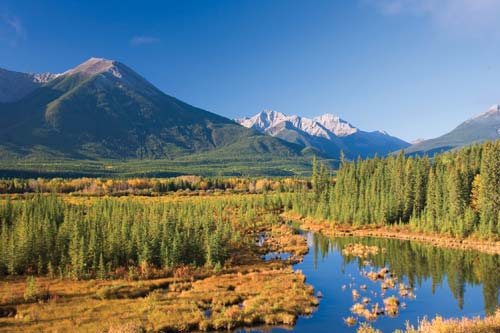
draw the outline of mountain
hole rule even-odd
[[[410,154],[421,154],[426,153],[431,154],[456,148],[488,140],[493,140],[500,139],[500,105],[492,105],[487,111],[472,118],[464,122],[450,132],[437,138],[423,141],[415,144],[404,151]]]
[[[0,68],[0,103],[4,103],[13,102],[22,98],[30,93],[45,83],[57,76],[57,74],[44,73],[42,74],[36,74],[16,72]]]
[[[245,128],[226,118],[190,105],[162,92],[137,73],[120,62],[98,58],[92,58],[80,65],[61,74],[25,74],[4,70],[0,71],[0,89],[1,93],[0,108],[0,159],[28,158],[68,158],[76,160],[91,159],[173,159],[194,154],[212,152],[216,158],[216,152],[223,149],[224,154],[268,154],[272,156],[301,157],[303,147],[263,135],[257,131]]]
[[[251,128],[284,140],[304,146],[314,148],[330,157],[338,158],[342,150],[347,157],[353,159],[359,156],[364,158],[372,156],[376,154],[385,155],[395,150],[401,149],[409,146],[408,143],[395,137],[389,135],[385,132],[381,131],[368,132],[360,130],[348,122],[332,114],[325,114],[315,118],[311,119],[294,115],[288,116],[280,112],[269,110],[265,110],[249,118],[236,119],[235,121],[246,127]]]

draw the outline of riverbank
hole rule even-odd
[[[408,227],[394,226],[390,227],[384,226],[377,226],[355,227],[345,224],[335,224],[325,221],[318,221],[309,217],[303,217],[296,213],[285,212],[280,215],[286,220],[290,220],[300,224],[301,228],[305,230],[320,233],[326,236],[333,237],[343,237],[347,236],[366,237],[385,238],[415,241],[429,243],[435,246],[445,247],[464,250],[474,250],[490,254],[500,254],[500,241],[491,241],[468,238],[466,239],[459,239],[444,235],[420,233],[412,230]]]
[[[500,332],[500,310],[494,314],[483,319],[479,318],[445,319],[438,316],[432,320],[426,319],[422,320],[417,327],[408,327],[403,331],[399,331],[396,333],[496,333]],[[365,324],[358,329],[357,333],[383,333],[379,330],[376,330],[368,324]]]

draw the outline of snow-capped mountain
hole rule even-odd
[[[335,115],[327,113],[327,114],[322,115],[314,118],[313,121],[317,122],[333,133],[337,136],[345,136],[350,135],[355,133],[359,130],[346,121]]]
[[[416,154],[426,153],[431,154],[464,146],[483,141],[500,139],[500,104],[494,104],[487,111],[480,114],[467,120],[451,131],[437,138],[422,141],[414,144],[406,150],[407,153]]]
[[[385,131],[366,132],[359,129],[348,122],[333,114],[325,114],[311,119],[294,115],[288,116],[283,113],[271,110],[265,110],[249,118],[242,118],[234,120],[243,126],[255,129],[259,131],[285,140],[290,142],[312,147],[332,157],[338,157],[343,150],[347,157],[355,158],[358,156],[365,157],[372,156],[376,154],[384,155],[395,150],[407,147],[409,144],[404,141],[389,135]]]
[[[311,135],[330,139],[332,137],[333,127],[332,128],[333,123],[329,123],[330,128],[326,127],[320,122],[315,119],[310,119],[294,115],[288,116],[280,112],[269,110],[265,110],[250,118],[236,119],[237,122],[246,127],[255,129],[269,134],[275,132],[277,128],[280,128],[287,124],[291,127],[296,128]]]
[[[60,74],[44,73],[39,74],[15,72],[0,68],[0,103],[8,103],[17,101],[30,93],[45,83],[46,83],[59,75]]]

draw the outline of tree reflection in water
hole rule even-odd
[[[341,253],[343,248],[352,243],[358,243],[370,246],[377,246],[386,250],[369,256],[375,268],[388,267],[392,273],[396,275],[401,282],[405,278],[411,288],[419,287],[425,279],[432,279],[432,293],[434,294],[436,286],[442,286],[446,281],[455,299],[457,300],[459,308],[463,309],[465,289],[466,284],[473,285],[482,285],[486,313],[490,314],[497,310],[500,284],[500,259],[498,255],[491,255],[478,252],[437,247],[425,243],[388,239],[350,237],[330,238],[317,234],[313,234],[314,266],[316,268],[319,258],[324,258],[330,251],[335,250]],[[344,264],[357,262],[360,270],[364,267],[364,259],[349,255],[343,255]]]

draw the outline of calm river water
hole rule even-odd
[[[285,328],[245,329],[236,332],[322,332],[351,333],[356,332],[358,325],[350,327],[345,324],[344,319],[353,315],[350,310],[353,305],[362,301],[365,297],[370,299],[367,309],[377,302],[383,308],[383,299],[395,295],[403,305],[399,307],[399,313],[396,317],[380,316],[370,324],[386,333],[391,333],[395,330],[404,328],[407,322],[415,324],[425,316],[432,317],[438,314],[446,318],[466,316],[482,316],[495,310],[499,303],[500,273],[500,260],[498,256],[488,255],[473,251],[465,251],[433,247],[429,245],[415,242],[369,238],[328,238],[320,235],[309,233],[307,237],[310,250],[301,263],[295,265],[295,269],[302,270],[310,284],[323,294],[319,307],[310,318],[299,318],[294,328]],[[381,281],[373,281],[365,275],[370,271],[378,271],[384,267],[388,268],[391,273],[410,290],[414,297],[400,296],[398,286],[394,289],[389,288],[382,294]],[[342,254],[342,249],[350,243],[359,243],[372,246],[377,246],[386,250],[362,259]],[[357,301],[353,299],[353,288],[361,295]],[[366,321],[358,317],[360,322]]]

